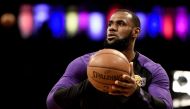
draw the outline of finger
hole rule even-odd
[[[114,92],[110,92],[107,94],[114,95],[121,95],[121,93]]]
[[[119,86],[119,87],[127,89],[126,88],[128,89],[128,88],[132,87],[133,84],[132,83],[124,82],[116,80],[115,83],[115,87]]]
[[[123,93],[119,92],[120,93],[114,92],[110,92],[107,94],[113,95],[117,96],[115,95],[121,95],[128,96],[128,94],[127,93]]]
[[[112,88],[113,89],[108,92],[110,95],[129,95],[130,91],[131,90],[120,88],[122,87],[117,87],[113,86]]]
[[[107,94],[114,95],[119,95],[121,94],[110,92]]]
[[[130,76],[134,76],[134,71],[133,66],[133,62],[130,62]]]
[[[133,82],[133,77],[132,77],[128,75],[124,74],[123,76],[122,74],[122,78],[121,81],[124,82],[131,83],[132,82],[133,84],[134,80]]]
[[[112,88],[112,92],[122,92],[126,91],[126,88],[114,85],[110,88]]]

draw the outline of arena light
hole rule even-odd
[[[188,28],[190,28],[190,15],[189,13],[188,20]],[[188,36],[189,36],[190,36],[190,31],[188,31]],[[190,37],[189,37],[187,38],[190,38]]]
[[[79,31],[81,32],[87,30],[89,21],[88,15],[89,17],[89,15],[87,11],[83,11],[79,12]]]
[[[30,5],[22,5],[20,8],[20,12],[18,16],[18,25],[21,33],[21,37],[25,39],[29,38],[32,34],[33,32],[33,21],[32,6]]]
[[[105,19],[103,14],[99,12],[92,12],[91,14],[90,12],[89,19],[89,29],[88,33],[90,37],[91,40],[95,41],[99,41],[103,39],[104,39],[105,23]]]
[[[173,107],[176,108],[185,107],[190,106],[190,98],[180,98],[178,99],[173,99]]]
[[[53,10],[55,11],[51,10],[53,11],[51,12],[48,24],[50,29],[51,29],[52,34],[54,38],[62,38],[63,34],[64,34],[65,27],[65,23],[64,14],[62,11],[58,10]]]
[[[112,6],[107,13],[108,13],[107,16],[106,21],[108,22],[110,18],[113,13],[114,12],[121,7],[118,3],[117,5]]]
[[[179,37],[180,39],[184,41],[186,38],[188,31],[188,20],[187,11],[185,7],[178,7],[176,11],[176,19],[175,24],[176,22],[176,28],[175,26],[176,33]]]
[[[162,25],[160,24],[162,24],[161,21],[161,8],[159,6],[155,6],[150,14],[149,13],[148,20],[148,24],[147,28],[149,31],[148,32],[150,37],[155,38],[160,34]]]
[[[172,88],[173,92],[177,93],[178,95],[178,96],[173,99],[173,107],[176,108],[186,107],[190,106],[190,71],[183,71],[177,70],[173,72],[173,77]],[[180,93],[181,95],[180,97],[179,95]]]
[[[38,32],[36,31],[41,28],[44,22],[46,22],[49,18],[49,13],[50,9],[49,5],[45,4],[38,4],[33,7],[34,17],[34,32]]]
[[[147,25],[147,17],[144,13],[140,12],[136,12],[136,13],[140,20],[141,24],[141,31],[140,32],[138,40],[139,39],[143,39],[145,36],[147,29],[146,31]]]
[[[76,34],[78,30],[78,24],[79,26],[78,19],[78,15],[76,11],[77,10],[72,10],[72,9],[68,11],[66,15],[66,28],[68,35],[68,37],[73,37],[75,34],[76,36]]]
[[[174,71],[173,77],[172,90],[177,93],[185,93],[189,95],[190,95],[190,71],[181,71],[177,70],[179,71]]]
[[[4,13],[0,18],[1,25],[3,25],[5,27],[12,27],[16,22],[16,20],[15,22],[16,18],[14,14],[12,13]]]
[[[166,13],[163,17],[163,24],[162,33],[165,39],[167,40],[171,40],[173,37],[173,30],[174,32],[173,27],[174,27],[173,22],[172,15],[171,15],[168,13]]]

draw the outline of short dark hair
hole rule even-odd
[[[132,19],[134,26],[139,27],[140,29],[141,25],[140,20],[138,16],[133,12],[129,10],[125,9],[118,9],[114,12],[127,12],[131,14],[132,15]]]

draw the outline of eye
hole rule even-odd
[[[108,24],[108,26],[109,28],[112,24],[110,21]]]
[[[124,26],[126,24],[122,21],[119,21],[118,24],[120,26]]]

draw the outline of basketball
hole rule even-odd
[[[111,88],[111,84],[112,86],[115,82],[115,80],[120,80],[121,76],[124,74],[130,75],[130,66],[129,62],[127,58],[124,54],[117,50],[113,49],[102,49],[98,51],[93,55],[92,55],[87,66],[87,75],[88,79],[93,86],[98,90],[104,92],[108,92]]]

